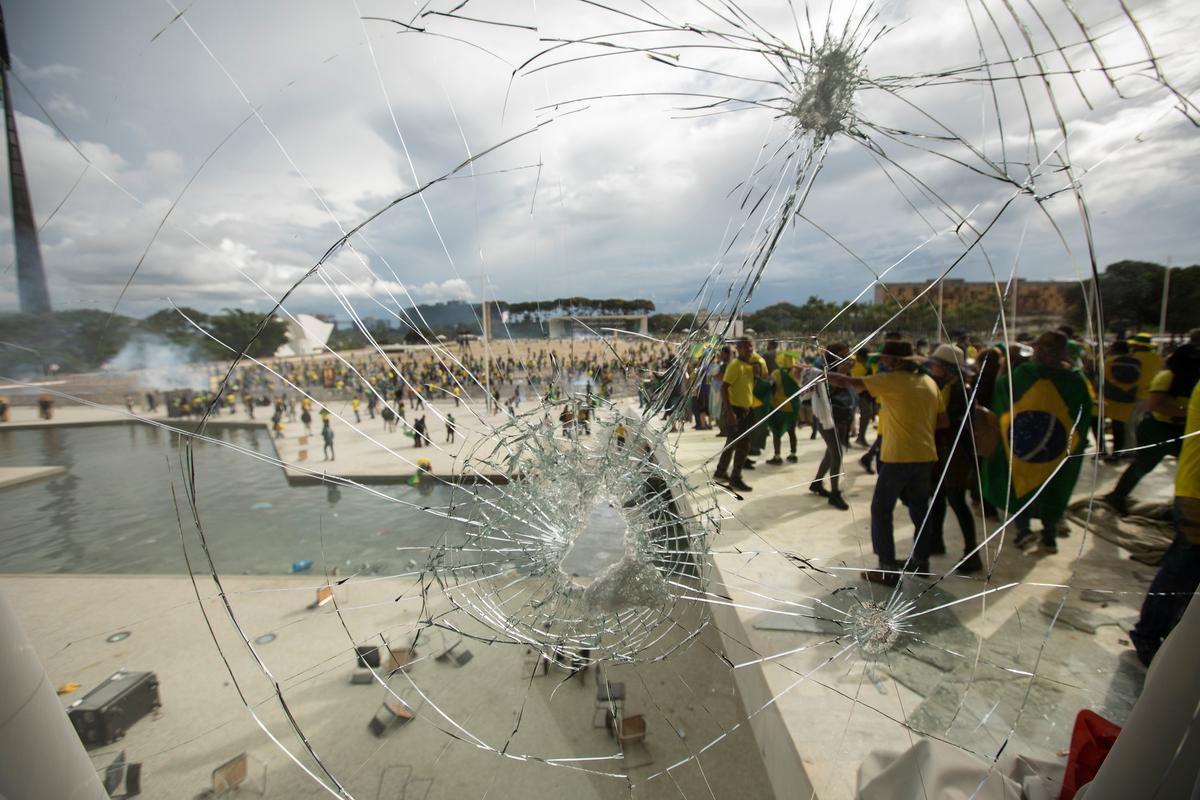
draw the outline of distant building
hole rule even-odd
[[[721,335],[727,339],[737,339],[745,335],[744,321],[740,314],[732,319],[730,315],[712,314],[707,316],[701,315],[703,320],[706,332],[712,335]]]
[[[1017,278],[1005,301],[1006,306],[1012,307],[1014,291],[1016,296],[1016,306],[1022,315],[1065,315],[1071,308],[1071,289],[1078,285],[1071,281],[1040,281]],[[996,285],[989,281],[969,281],[962,279],[943,279],[941,289],[941,301],[946,309],[950,309],[957,305],[972,304],[986,306],[996,306],[999,300]],[[894,303],[893,298],[907,304],[927,289],[924,298],[936,304],[940,298],[936,279],[922,282],[902,283],[891,283],[875,286],[874,303]],[[1005,285],[1002,281],[999,287],[1002,293]]]
[[[616,329],[648,335],[648,315],[639,315],[590,315],[578,317],[562,316],[551,316],[548,321],[548,333],[550,339],[585,338],[597,335],[608,336],[612,331],[603,329]]]
[[[293,318],[285,318],[287,326],[287,340],[275,353],[276,357],[307,355],[321,352],[335,328],[334,324],[306,314],[298,314]]]

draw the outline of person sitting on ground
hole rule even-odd
[[[871,504],[871,533],[873,550],[878,560],[878,569],[864,571],[861,577],[873,582],[895,587],[899,580],[900,565],[895,556],[893,512],[897,501],[904,495],[915,530],[913,547],[905,569],[923,573],[929,570],[929,538],[922,530],[928,508],[932,468],[937,459],[935,436],[939,402],[938,388],[932,379],[918,370],[911,341],[892,339],[884,343],[879,362],[885,371],[859,378],[829,372],[830,385],[868,391],[879,402],[881,426],[886,433],[882,440],[878,476]]]
[[[994,506],[1012,516],[1017,533],[1014,544],[1022,549],[1038,540],[1031,529],[1031,519],[1042,519],[1041,553],[1057,553],[1056,536],[1082,465],[1080,458],[1088,438],[1092,402],[1083,375],[1069,367],[1066,337],[1059,331],[1050,331],[1036,338],[1032,360],[997,378],[992,407],[998,417],[1000,444],[984,464],[982,473],[985,498]]]

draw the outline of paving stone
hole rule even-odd
[[[1081,631],[1094,634],[1098,626],[1111,621],[1088,610],[1068,604],[1062,605],[1056,600],[1049,599],[1042,602],[1040,609],[1042,614],[1053,619],[1057,616],[1056,624],[1064,624]]]

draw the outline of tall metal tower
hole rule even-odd
[[[2,90],[7,136],[11,199],[17,270],[17,279],[20,309],[24,314],[49,314],[51,308],[36,226],[17,131],[8,78],[10,60],[2,8],[0,8],[0,86]]]

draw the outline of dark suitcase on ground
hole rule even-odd
[[[85,746],[107,745],[121,738],[132,724],[161,705],[158,690],[158,681],[153,672],[117,672],[74,704],[68,708],[71,721]]]

